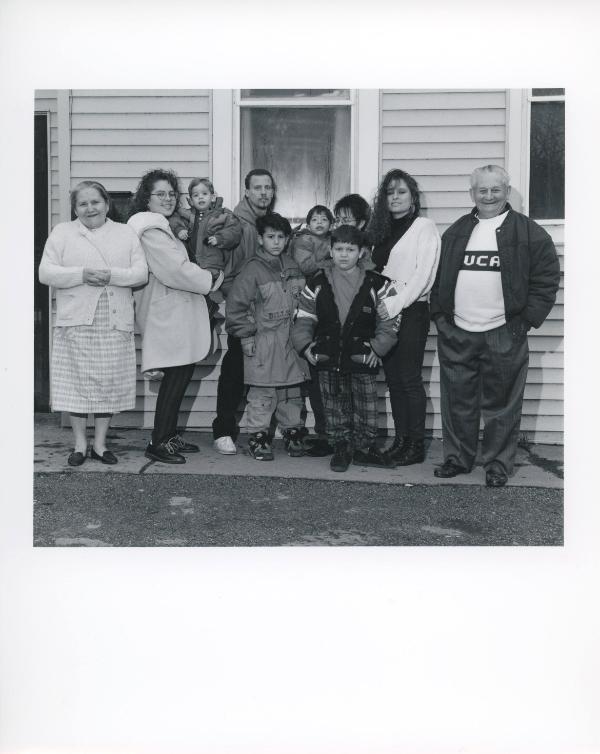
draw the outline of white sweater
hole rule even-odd
[[[384,303],[391,319],[416,301],[427,301],[435,278],[439,261],[441,240],[435,224],[429,218],[418,216],[392,249],[382,273],[396,283],[391,290],[391,295],[386,298]]]
[[[110,327],[119,330],[132,331],[134,323],[132,288],[147,282],[148,272],[144,254],[138,238],[129,226],[107,220],[99,229],[89,230],[78,220],[58,224],[52,231],[46,243],[39,269],[40,282],[53,287],[56,295],[56,315],[55,326],[88,325],[92,323],[100,295],[106,290],[110,300],[109,315]],[[110,280],[106,286],[92,286],[83,282],[83,268],[110,269]]]

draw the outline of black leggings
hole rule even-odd
[[[426,405],[427,401],[422,376],[422,371],[426,341],[429,329],[429,306],[427,302],[416,302],[403,310],[397,345],[383,358],[383,365],[386,381],[388,386],[396,437],[408,437],[413,440],[423,440],[425,431]]]
[[[178,415],[185,391],[193,375],[195,364],[163,368],[164,375],[161,381],[157,399],[152,437],[152,445],[155,446],[172,438],[177,432],[177,425]]]

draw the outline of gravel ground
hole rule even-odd
[[[385,485],[356,482],[340,482],[319,480],[197,475],[178,476],[80,473],[37,473],[34,484],[34,546],[277,546],[374,545],[563,545],[563,490],[510,486],[494,490],[472,485],[432,486]]]

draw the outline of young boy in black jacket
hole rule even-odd
[[[386,467],[390,464],[376,445],[378,421],[376,378],[381,359],[397,341],[396,331],[398,323],[396,319],[382,320],[376,310],[391,286],[391,281],[375,272],[357,267],[363,253],[364,237],[359,229],[349,226],[340,226],[331,233],[333,265],[331,269],[321,270],[311,277],[302,292],[292,335],[293,346],[317,369],[327,424],[328,439],[335,449],[330,466],[333,471],[346,471],[351,461],[358,465]]]

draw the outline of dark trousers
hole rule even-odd
[[[508,474],[512,474],[517,446],[529,354],[527,334],[514,338],[505,325],[486,332],[469,332],[455,326],[442,316],[435,321],[438,326],[438,351],[440,364],[442,429],[445,460],[451,459],[470,470],[475,462],[479,435],[480,417],[483,417],[482,461],[485,468],[500,466]]]
[[[244,369],[243,354],[240,339],[231,335],[227,335],[227,349],[222,362],[217,391],[216,416],[212,425],[214,439],[225,436],[230,436],[235,441],[239,433],[239,428],[237,418],[237,410],[244,396]]]
[[[177,419],[185,391],[192,377],[195,364],[163,368],[164,375],[161,381],[157,399],[152,437],[152,444],[155,446],[172,438],[177,432]]]
[[[310,373],[310,380],[302,384],[302,396],[309,399],[315,422],[314,429],[316,435],[323,437],[326,435],[326,421],[325,414],[319,381],[318,372],[313,365],[309,365]],[[304,421],[306,417],[306,410],[303,414]]]
[[[425,431],[426,396],[422,375],[422,371],[425,348],[429,327],[429,306],[427,302],[415,302],[403,311],[398,336],[397,345],[383,358],[383,367],[388,388],[396,437],[407,437],[414,440],[423,440]]]

